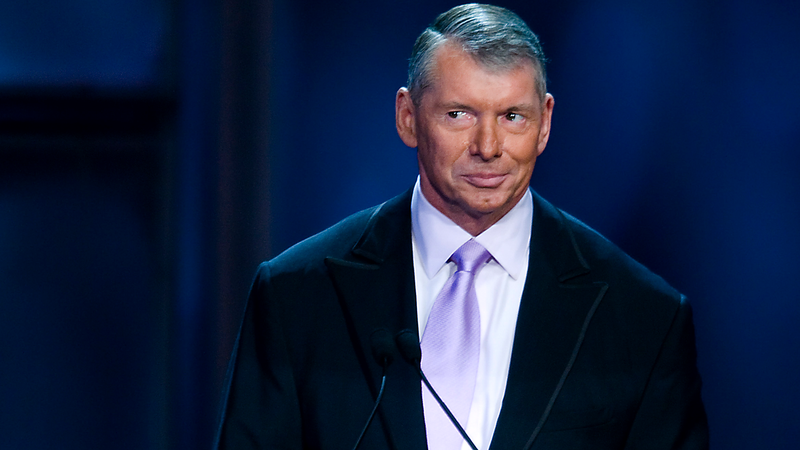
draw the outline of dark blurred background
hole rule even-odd
[[[0,447],[8,449],[207,449],[214,432],[223,377],[255,265],[353,212],[382,201],[412,185],[417,170],[414,151],[403,146],[394,129],[394,93],[405,81],[406,61],[415,38],[437,14],[456,4],[448,1],[320,2],[305,0],[74,0],[66,2],[32,0],[0,4]],[[540,36],[549,59],[550,90],[557,99],[551,141],[534,174],[533,186],[548,199],[598,229],[688,295],[694,304],[700,366],[714,449],[795,449],[800,441],[800,293],[800,7],[797,2],[772,0],[689,1],[499,1],[519,13]]]

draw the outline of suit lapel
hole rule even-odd
[[[404,329],[417,330],[416,306],[411,243],[410,191],[383,204],[373,213],[361,238],[346,259],[327,258],[325,262],[335,286],[355,351],[372,392],[375,397],[379,388],[382,370],[371,354],[371,335],[376,329],[385,328],[393,335]],[[398,355],[388,369],[385,392],[380,411],[380,420],[392,448],[424,448],[425,440],[419,377],[410,365],[405,363]]]
[[[535,429],[540,428],[559,392],[580,346],[585,329],[605,291],[605,283],[577,281],[578,276],[589,274],[590,269],[584,260],[562,213],[534,193],[534,215],[528,272],[517,321],[509,374],[502,408],[491,445],[492,449],[524,448]]]
[[[580,281],[590,270],[576,245],[564,215],[534,192],[534,216],[528,272],[518,317],[507,385],[502,408],[491,445],[492,449],[523,448],[552,405],[576,355],[584,332],[606,289],[605,282]],[[354,348],[373,394],[377,395],[382,370],[371,355],[370,335],[378,328],[385,328],[393,334],[404,329],[417,330],[417,324],[410,228],[410,191],[384,204],[373,213],[360,240],[347,258],[329,258],[325,261],[339,297]],[[396,360],[387,370],[387,384],[380,412],[380,421],[393,449],[426,448],[419,377],[409,364]]]

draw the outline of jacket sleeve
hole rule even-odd
[[[222,415],[215,446],[217,450],[290,449],[300,449],[302,445],[299,407],[289,354],[284,336],[279,302],[270,296],[270,284],[269,263],[263,263],[259,268],[248,299],[243,321],[234,349],[228,372]]]
[[[626,444],[625,450],[649,449],[668,450],[704,450],[709,448],[707,419],[701,397],[701,380],[696,364],[696,354],[695,339],[691,308],[683,296],[680,305],[662,345],[660,352],[649,379]]]

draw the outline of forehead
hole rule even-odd
[[[457,101],[466,102],[470,100],[505,103],[509,101],[519,103],[532,103],[538,98],[536,82],[538,73],[532,62],[524,58],[505,66],[491,66],[483,63],[466,51],[458,43],[446,42],[436,49],[432,59],[431,82],[428,90],[431,95],[423,94],[423,97],[436,97],[437,101]]]

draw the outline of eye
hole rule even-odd
[[[466,117],[466,112],[462,111],[449,111],[448,113],[447,111],[447,116],[452,119],[461,119]]]
[[[525,117],[520,114],[512,112],[510,112],[505,115],[506,120],[510,121],[511,122],[519,122],[523,120],[524,118]]]

